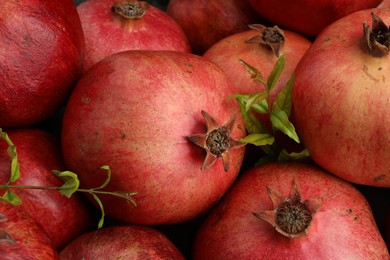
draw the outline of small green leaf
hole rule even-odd
[[[253,104],[251,107],[251,109],[258,113],[267,114],[268,114],[269,109],[267,100],[265,99],[261,101],[259,101],[261,102],[257,104]]]
[[[94,188],[94,190],[101,189],[102,189],[106,187],[110,181],[111,177],[111,171],[109,166],[108,165],[104,165],[100,168],[106,170],[107,172],[107,177],[104,183],[103,184],[96,188]]]
[[[23,202],[22,201],[19,197],[19,196],[9,190],[5,192],[1,198],[1,200],[5,201],[13,205],[19,205]]]
[[[16,147],[13,143],[5,131],[4,133],[0,127],[0,138],[4,140],[5,140],[8,145],[8,147],[7,151],[11,159],[11,173],[9,181],[6,183],[9,184],[13,183],[16,181],[20,178],[20,170],[17,157]]]
[[[289,116],[291,112],[292,100],[292,94],[293,86],[295,78],[295,74],[293,74],[293,75],[289,80],[286,85],[278,94],[276,98],[272,107],[272,111],[275,112],[282,110]]]
[[[93,193],[90,193],[98,204],[100,208],[101,212],[101,217],[98,223],[98,229],[102,228],[102,227],[104,223],[105,214],[104,207],[101,201],[97,195]]]
[[[295,142],[300,143],[299,137],[298,136],[293,125],[289,120],[287,114],[282,110],[278,110],[280,111],[272,112],[270,118],[273,127],[281,131],[295,141]]]
[[[248,135],[244,138],[240,140],[240,142],[252,144],[258,146],[270,145],[273,144],[274,140],[274,138],[271,134],[265,133],[267,134],[250,134]]]
[[[60,189],[60,193],[65,196],[69,198],[70,197],[78,190],[80,183],[77,174],[74,173],[70,171],[65,171],[61,172],[57,170],[53,170],[52,172],[57,176],[63,180],[64,182]]]
[[[243,100],[239,98],[236,98],[237,101],[240,107],[241,112],[247,132],[250,134],[261,133],[267,133],[268,131],[255,116],[250,110],[248,111],[246,110],[246,106]]]
[[[306,149],[305,149],[298,153],[295,152],[289,153],[284,149],[280,152],[278,159],[278,161],[283,161],[296,160],[305,159],[310,157],[309,151]]]
[[[273,69],[269,75],[267,79],[266,88],[268,92],[271,91],[276,84],[279,79],[282,72],[284,68],[285,64],[285,54],[283,54],[283,55],[279,57],[274,66]]]
[[[267,92],[259,92],[261,93],[251,94],[250,94],[247,100],[246,105],[246,111],[247,111],[252,108],[252,106],[259,104],[261,102],[266,99],[269,95]]]
[[[261,73],[254,67],[248,64],[244,61],[240,59],[239,60],[239,61],[250,74],[254,82],[263,84],[265,87],[265,82]]]

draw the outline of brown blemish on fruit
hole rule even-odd
[[[385,174],[381,174],[383,175],[380,175],[374,178],[375,183],[376,182],[384,180],[387,176]]]

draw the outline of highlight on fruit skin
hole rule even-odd
[[[190,141],[206,150],[206,156],[202,166],[200,170],[206,170],[212,166],[220,156],[222,159],[225,172],[229,170],[231,162],[231,156],[228,150],[236,149],[242,147],[246,145],[246,143],[242,143],[238,140],[232,138],[230,134],[233,130],[234,125],[236,117],[234,114],[229,121],[224,125],[220,126],[216,120],[203,109],[201,112],[206,122],[207,128],[207,132],[204,134],[197,134],[191,135],[187,137]]]
[[[268,186],[267,187],[267,191],[274,207],[274,210],[262,211],[257,213],[253,212],[254,216],[269,223],[274,227],[276,231],[285,236],[291,238],[306,236],[314,219],[314,216],[317,211],[322,205],[323,199],[321,198],[312,198],[304,200],[301,199],[301,194],[300,187],[295,177],[292,179],[292,185],[289,197],[285,198],[276,190]]]

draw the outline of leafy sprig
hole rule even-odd
[[[239,61],[250,75],[253,81],[263,86],[265,90],[254,94],[237,94],[233,96],[239,104],[240,108],[248,135],[239,141],[246,143],[255,145],[260,147],[266,155],[255,164],[259,165],[271,161],[279,160],[280,161],[284,160],[299,159],[305,158],[309,156],[307,149],[297,153],[289,153],[284,149],[280,150],[275,143],[275,132],[280,131],[299,144],[300,140],[296,132],[294,125],[290,122],[289,117],[291,112],[292,102],[292,92],[295,78],[295,74],[293,74],[282,90],[278,93],[274,102],[270,106],[270,96],[282,73],[285,66],[285,53],[279,57],[266,81],[259,70],[240,59]],[[257,117],[255,113],[264,114],[268,116],[272,126],[271,132]]]
[[[0,139],[4,140],[8,145],[7,151],[11,161],[10,179],[4,184],[0,184],[0,188],[6,191],[0,198],[1,201],[4,201],[13,205],[19,205],[23,202],[18,195],[10,189],[25,189],[48,190],[55,190],[60,192],[60,194],[69,198],[76,192],[81,192],[86,193],[92,196],[100,207],[101,217],[98,223],[99,230],[103,226],[105,215],[104,206],[98,195],[109,195],[118,197],[124,199],[136,207],[136,201],[131,197],[138,193],[134,192],[114,191],[107,191],[103,190],[109,183],[111,179],[111,171],[109,166],[107,165],[100,167],[107,172],[107,176],[104,182],[99,186],[94,188],[86,189],[79,188],[80,182],[76,173],[69,171],[64,171],[52,170],[52,172],[64,182],[62,186],[58,187],[54,186],[39,186],[17,185],[13,184],[20,178],[20,172],[17,154],[15,146],[7,134],[0,127]]]

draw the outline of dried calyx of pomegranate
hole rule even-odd
[[[311,225],[314,219],[314,215],[321,206],[323,201],[322,198],[313,198],[301,201],[301,193],[299,185],[295,177],[293,179],[289,198],[286,198],[277,191],[267,186],[267,191],[275,209],[268,211],[263,211],[256,213],[254,211],[253,215],[260,219],[265,221],[272,225],[275,229],[279,233],[290,238],[306,236]]]
[[[112,8],[111,8],[114,13],[119,15],[127,19],[133,19],[133,20],[142,18],[146,12],[149,7],[148,3],[143,1],[131,0],[126,0],[128,1],[117,2],[113,4]]]
[[[259,32],[258,34],[250,38],[245,41],[247,43],[261,43],[261,44],[269,46],[272,50],[275,56],[279,58],[279,53],[281,48],[284,43],[285,39],[283,31],[277,26],[269,27],[259,24],[252,24],[248,27]]]
[[[203,164],[200,170],[205,170],[211,167],[219,157],[221,157],[224,165],[224,169],[227,173],[231,163],[231,158],[229,150],[238,148],[244,146],[246,144],[232,138],[230,134],[233,130],[235,120],[236,116],[232,116],[230,120],[224,126],[220,126],[216,120],[206,112],[202,110],[201,112],[206,122],[207,130],[206,134],[197,134],[191,135],[187,137],[190,141],[201,147],[205,149],[207,153]]]
[[[368,47],[370,55],[378,57],[383,57],[389,53],[390,43],[390,27],[388,27],[378,15],[373,12],[371,13],[372,19],[372,30],[367,22],[363,22],[363,26],[365,41]]]

